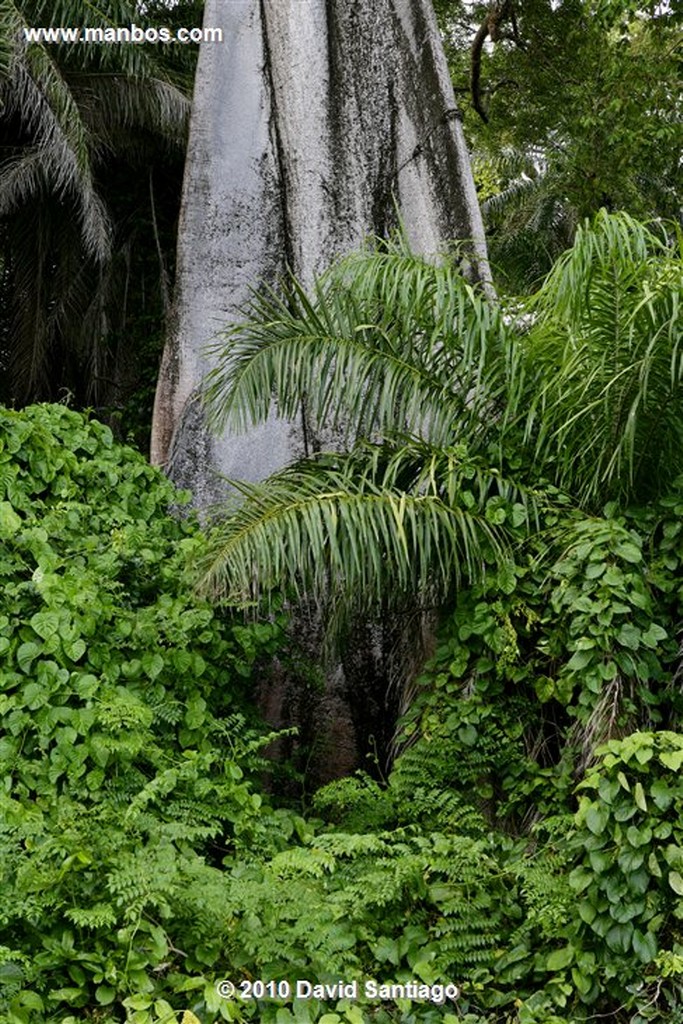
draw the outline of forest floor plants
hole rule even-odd
[[[0,1015],[9,1024],[74,1019],[157,1021],[168,1019],[169,999],[204,1006],[205,990],[216,1000],[211,971],[222,952],[231,912],[220,862],[236,851],[278,850],[298,824],[297,816],[271,811],[253,785],[264,765],[257,752],[267,742],[247,701],[249,679],[283,642],[281,620],[251,625],[229,619],[192,594],[185,568],[202,543],[194,520],[171,514],[185,499],[137,453],[114,442],[108,428],[62,406],[35,406],[21,412],[0,410],[0,716]]]
[[[303,401],[314,426],[325,423],[344,437],[346,449],[312,457],[245,491],[245,503],[217,527],[203,573],[206,593],[252,599],[283,579],[299,593],[316,596],[336,628],[354,615],[413,606],[442,609],[438,647],[403,729],[406,742],[385,791],[369,800],[366,785],[346,783],[342,804],[354,806],[354,829],[371,845],[379,840],[376,815],[384,813],[388,829],[410,828],[438,847],[434,826],[447,816],[446,845],[468,836],[474,865],[492,857],[505,884],[495,914],[476,903],[497,934],[488,947],[484,925],[458,939],[457,919],[474,888],[448,876],[409,899],[413,914],[435,893],[437,905],[425,913],[425,943],[442,971],[462,971],[462,1010],[496,1022],[582,1021],[604,1012],[621,1021],[669,1020],[679,1002],[675,983],[681,951],[676,880],[653,884],[644,901],[625,898],[630,881],[605,879],[612,895],[603,895],[599,858],[583,867],[593,871],[598,932],[573,912],[578,867],[596,842],[584,797],[577,810],[575,787],[615,743],[665,744],[679,726],[680,523],[683,459],[682,265],[679,239],[652,232],[628,216],[602,213],[583,225],[532,301],[503,308],[472,288],[448,262],[429,264],[398,246],[381,244],[334,266],[309,295],[293,280],[281,296],[260,294],[224,343],[206,391],[217,422],[243,426],[268,416],[273,396],[281,414],[292,417]],[[637,830],[636,856],[651,857],[656,825]],[[618,827],[606,842],[617,858],[626,854]],[[479,962],[457,959],[477,933]],[[415,969],[419,956],[397,952],[394,967]]]

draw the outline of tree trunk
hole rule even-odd
[[[415,252],[442,254],[457,240],[467,240],[467,263],[473,279],[487,280],[486,253],[480,214],[454,96],[430,0],[206,0],[205,25],[223,28],[223,43],[204,43],[198,65],[180,225],[175,306],[172,328],[163,357],[154,412],[152,461],[164,465],[177,484],[193,491],[195,504],[204,509],[225,494],[221,475],[259,481],[304,451],[303,429],[275,418],[242,436],[210,436],[197,395],[210,362],[204,350],[223,327],[236,320],[252,289],[263,283],[275,286],[288,266],[306,284],[336,257],[359,246],[368,235],[386,236],[400,221]]]
[[[196,507],[204,509],[225,497],[224,476],[259,481],[305,452],[309,429],[275,418],[241,436],[211,436],[197,395],[210,362],[204,349],[226,325],[237,320],[252,290],[263,283],[275,287],[289,266],[306,285],[337,256],[360,246],[369,235],[387,236],[400,220],[414,251],[439,256],[456,240],[465,241],[466,261],[473,280],[488,280],[481,219],[458,114],[430,0],[206,0],[205,24],[223,28],[223,44],[205,44],[200,52],[180,224],[174,323],[164,354],[154,413],[152,456],[180,486],[191,489]],[[316,784],[350,771],[376,742],[379,757],[387,753],[396,712],[378,642],[382,628],[361,629],[347,657],[327,678],[324,693],[315,694],[289,677],[271,679],[260,696],[262,709],[274,727],[297,724],[307,752],[307,778]],[[298,620],[299,640],[316,657],[316,629]]]

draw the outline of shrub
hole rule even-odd
[[[0,712],[4,726],[0,738],[0,1014],[10,1024],[65,1017],[63,1012],[93,1005],[103,1007],[99,1020],[162,1020],[173,993],[188,991],[179,1004],[201,1004],[212,967],[221,954],[231,916],[219,863],[232,851],[277,849],[293,825],[266,808],[248,776],[262,766],[256,751],[264,741],[249,718],[245,691],[259,658],[272,653],[280,638],[280,623],[234,624],[192,593],[184,569],[203,541],[193,518],[169,514],[172,507],[186,500],[136,452],[113,442],[109,429],[61,406],[37,406],[21,412],[0,410]]]

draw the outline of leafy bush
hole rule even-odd
[[[599,751],[601,758],[580,785],[581,799],[577,819],[576,843],[581,852],[580,864],[570,874],[570,883],[579,900],[575,935],[567,953],[574,983],[585,996],[595,992],[603,978],[607,987],[621,996],[625,988],[637,994],[641,1004],[664,1006],[660,969],[673,962],[671,953],[679,957],[683,936],[683,812],[683,783],[679,777],[683,758],[683,736],[667,731],[656,733],[635,733],[620,740],[611,740]],[[635,984],[633,962],[643,964],[641,984]],[[677,996],[683,994],[679,981]]]
[[[319,908],[323,924],[331,902],[348,900],[342,946],[325,954],[337,968],[383,970],[375,945],[385,923],[394,939],[402,930],[396,911],[425,929],[407,965],[396,952],[392,967],[413,970],[427,951],[445,978],[455,970],[464,989],[460,1011],[500,1023],[541,1024],[611,1015],[621,1024],[679,1013],[674,982],[682,952],[667,884],[648,881],[643,902],[589,850],[604,838],[586,834],[586,822],[613,820],[599,790],[594,811],[575,820],[577,787],[603,742],[680,728],[679,653],[682,482],[681,245],[622,215],[601,212],[577,231],[575,246],[560,259],[532,301],[502,308],[464,281],[446,260],[432,264],[393,244],[381,244],[333,266],[309,295],[293,280],[282,297],[259,294],[227,336],[206,389],[217,422],[258,423],[276,407],[290,417],[304,400],[313,425],[331,425],[346,450],[317,454],[246,490],[244,504],[226,516],[204,563],[204,586],[216,595],[251,596],[285,579],[295,592],[318,600],[335,626],[350,616],[439,607],[442,621],[436,651],[403,726],[404,748],[384,791],[361,779],[339,785],[317,799],[337,830],[285,855],[296,899],[277,895],[271,863],[246,898],[291,941],[288,957],[307,969],[322,969],[322,938],[306,931],[296,905]],[[573,920],[576,879],[594,896],[601,933]],[[387,848],[402,848],[407,866],[417,845],[423,867],[400,890]],[[252,958],[271,970],[278,953],[249,932],[248,915],[237,925]],[[392,892],[378,922],[366,922],[351,893]],[[603,839],[618,861],[625,854],[616,831]],[[441,875],[438,854],[443,838],[453,869]],[[452,906],[429,901],[434,891],[455,893]],[[464,843],[472,855],[461,874],[457,852]],[[322,855],[344,849],[343,863]]]
[[[393,249],[352,260],[321,284],[312,305],[295,285],[286,303],[269,298],[235,349],[248,401],[220,381],[238,417],[257,419],[271,408],[273,386],[284,411],[297,407],[304,390],[311,416],[348,426],[352,452],[319,456],[245,492],[245,502],[208,549],[193,523],[167,514],[181,499],[140,457],[114,445],[107,430],[59,408],[0,414],[0,609],[2,818],[0,837],[0,1011],[11,1024],[57,1020],[162,1024],[189,1007],[202,1024],[222,1019],[287,1024],[576,1024],[607,1014],[618,1024],[673,1023],[683,1020],[681,800],[677,774],[683,760],[678,632],[682,618],[683,482],[680,472],[679,255],[628,219],[601,215],[541,290],[529,318],[505,317],[444,266],[434,267]],[[400,753],[385,784],[358,774],[315,795],[315,819],[272,808],[256,787],[261,738],[248,712],[248,681],[281,641],[278,622],[236,625],[194,596],[185,564],[204,564],[216,590],[243,599],[283,584],[314,599],[337,598],[336,623],[353,611],[441,603],[439,636],[396,739]],[[224,999],[213,987],[219,977],[249,981],[451,981],[463,989],[457,1005],[405,998]],[[329,328],[337,324],[335,360],[330,359]]]
[[[193,520],[168,514],[183,498],[138,454],[113,442],[110,430],[60,406],[0,412],[0,584],[3,596],[0,617],[1,808],[0,1007],[4,1020],[16,1024],[89,1006],[113,1007],[111,1019],[120,1019],[121,1001],[141,1021],[163,1018],[168,994],[204,986],[203,977],[221,955],[230,918],[220,862],[236,850],[277,849],[293,825],[266,809],[247,776],[261,767],[256,751],[264,741],[247,719],[246,686],[259,658],[272,653],[282,633],[279,622],[233,626],[192,593],[184,569],[202,543]]]

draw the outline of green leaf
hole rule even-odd
[[[631,789],[630,784],[624,772],[620,770],[617,774],[617,779],[620,785],[625,791],[630,793]]]
[[[365,1018],[361,1009],[358,1005],[351,1003],[344,1011],[344,1015],[349,1022],[349,1024],[365,1024]]]
[[[116,989],[107,985],[99,985],[95,991],[95,998],[100,1005],[109,1005],[114,1002],[116,995]],[[145,1006],[137,1005],[133,1006],[131,1000],[126,1000],[127,1005],[134,1009],[144,1009],[151,1005],[151,999],[145,996],[141,997],[132,997],[145,1000]]]
[[[642,553],[640,548],[635,544],[631,542],[623,542],[615,546],[615,551],[616,555],[631,563],[638,563],[642,561]]]
[[[607,945],[615,952],[622,953],[627,953],[631,946],[634,929],[630,923],[620,923],[610,928],[605,937]]]
[[[673,771],[678,772],[683,764],[683,750],[678,750],[676,751],[659,753],[659,759],[662,764]]]
[[[477,729],[471,724],[467,724],[460,727],[457,732],[458,736],[462,743],[468,746],[473,746],[477,743],[478,734]]]
[[[666,639],[668,634],[664,629],[655,623],[652,623],[648,629],[642,635],[642,642],[649,648],[654,649],[657,647],[658,643]]]
[[[656,878],[662,878],[662,872],[655,852],[654,851],[649,854],[648,861],[648,869],[651,875]]]
[[[642,811],[647,812],[647,803],[643,787],[641,783],[637,782],[634,788],[634,798],[637,805]],[[638,751],[636,755],[637,758]]]
[[[7,540],[16,534],[20,529],[22,525],[22,521],[20,517],[14,510],[11,504],[5,500],[0,503],[0,539]]]
[[[206,720],[206,702],[199,696],[195,696],[188,701],[185,717],[185,723],[189,729],[196,729],[201,727]]]
[[[588,809],[585,815],[585,824],[592,833],[599,836],[604,830],[609,819],[609,810],[603,805],[599,803],[593,803]]]
[[[657,957],[657,945],[655,935],[649,931],[644,933],[637,929],[634,929],[632,940],[633,949],[639,959],[643,963],[650,963]]]
[[[545,703],[553,697],[555,692],[555,684],[552,678],[545,676],[539,676],[534,679],[534,688],[538,699],[541,703]]]
[[[77,638],[74,640],[63,640],[63,647],[66,654],[72,661],[77,662],[82,658],[86,651],[86,644],[82,638]]]
[[[152,680],[156,679],[164,668],[164,658],[157,652],[143,654],[141,661],[142,667],[147,676]]]
[[[34,1010],[40,1013],[44,1012],[44,1004],[42,999],[36,991],[22,989],[17,999],[21,1006]]]
[[[567,664],[567,670],[572,672],[579,671],[585,668],[594,661],[596,654],[593,650],[577,650],[573,655]]]
[[[593,984],[593,978],[577,968],[572,968],[571,977],[572,975],[572,980],[578,991],[585,996],[590,992]]]
[[[17,651],[17,661],[21,670],[26,674],[30,673],[32,664],[36,657],[41,653],[42,645],[29,641],[21,644]]]
[[[683,876],[677,871],[670,871],[668,875],[668,881],[670,886],[675,893],[680,896],[683,896]]]
[[[573,962],[575,955],[575,950],[570,944],[562,949],[551,952],[547,958],[546,965],[546,969],[550,971],[558,971],[567,967]]]
[[[637,849],[630,849],[626,848],[619,854],[618,861],[619,867],[627,874],[638,869],[643,864],[645,857],[644,851]]]
[[[498,585],[500,589],[504,594],[509,595],[513,593],[516,587],[517,579],[513,562],[506,559],[498,570],[497,579]]]
[[[632,846],[637,848],[649,845],[652,839],[652,829],[648,826],[642,826],[641,828],[631,825],[626,832],[626,837],[628,841]]]
[[[589,859],[592,869],[598,874],[605,872],[610,868],[613,862],[613,857],[608,853],[604,851],[591,851],[589,854]]]
[[[52,636],[59,633],[61,626],[61,618],[59,613],[54,611],[41,611],[31,617],[30,623],[35,632],[43,639],[47,639]]]
[[[398,967],[400,960],[400,955],[396,940],[382,936],[373,944],[372,949],[374,954],[380,962],[389,962]]]
[[[641,629],[630,623],[624,623],[621,627],[616,637],[617,641],[621,646],[626,647],[632,650],[637,650],[641,642]]]

